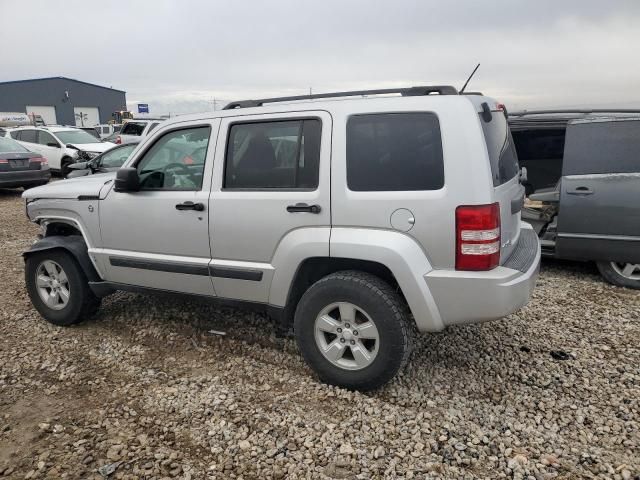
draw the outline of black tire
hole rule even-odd
[[[376,276],[361,271],[340,271],[327,276],[315,283],[305,292],[297,306],[294,319],[294,332],[298,346],[305,360],[323,382],[349,389],[365,391],[375,389],[387,383],[406,365],[410,355],[414,328],[409,324],[408,310],[400,295],[388,284]],[[324,308],[337,302],[349,302],[366,312],[377,329],[379,336],[379,343],[377,353],[369,365],[359,370],[348,370],[332,364],[321,352],[315,337],[315,321]]]
[[[76,324],[90,317],[96,313],[100,305],[100,299],[93,294],[88,285],[87,278],[73,257],[63,250],[47,250],[31,254],[27,257],[25,267],[25,276],[26,288],[33,305],[43,318],[54,325],[65,326]],[[68,280],[69,290],[69,300],[64,308],[57,310],[50,308],[42,299],[39,294],[36,279],[38,268],[44,260],[51,260],[59,265],[65,272]]]
[[[634,289],[640,289],[640,280],[636,280],[631,278],[628,278],[623,275],[615,270],[611,262],[597,262],[597,266],[600,273],[605,280],[614,285]]]

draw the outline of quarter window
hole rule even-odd
[[[392,113],[386,114],[356,115],[350,118],[347,124],[347,146],[346,159],[348,188],[353,191],[404,191],[437,190],[444,186],[444,169],[440,127],[436,115],[431,113]]]
[[[235,124],[230,127],[226,152],[224,186],[226,188],[279,189],[313,189],[318,187],[321,129],[321,122],[317,119],[304,119],[255,123]]]
[[[210,134],[210,127],[196,127],[169,132],[161,137],[144,155],[138,163],[137,167],[142,189],[151,189],[195,191],[201,189],[202,185],[206,155]]]

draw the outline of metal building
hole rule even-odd
[[[20,112],[41,115],[46,124],[74,125],[81,126],[91,126],[111,120],[113,112],[126,110],[126,92],[81,81],[64,77],[51,77],[47,78],[0,82],[0,112]]]

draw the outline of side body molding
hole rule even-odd
[[[431,271],[432,267],[427,257],[420,247],[411,237],[399,232],[385,230],[335,227],[331,230],[330,251],[330,256],[374,261],[384,265],[393,273],[406,299],[418,329],[422,332],[443,330],[444,325],[433,297],[426,283],[424,276]]]

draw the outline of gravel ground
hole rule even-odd
[[[320,385],[302,361],[292,340],[276,339],[272,322],[260,314],[135,294],[117,294],[106,299],[97,318],[73,328],[58,328],[45,323],[31,307],[24,288],[21,253],[33,241],[38,229],[27,222],[19,193],[0,190],[0,465],[0,478],[104,478],[97,470],[105,465],[116,471],[108,478],[261,478],[515,478],[519,479],[640,478],[640,294],[605,284],[589,265],[545,262],[533,301],[523,310],[501,321],[449,329],[445,332],[421,337],[407,369],[385,389],[366,395]],[[210,329],[226,331],[226,336],[211,335]]]

